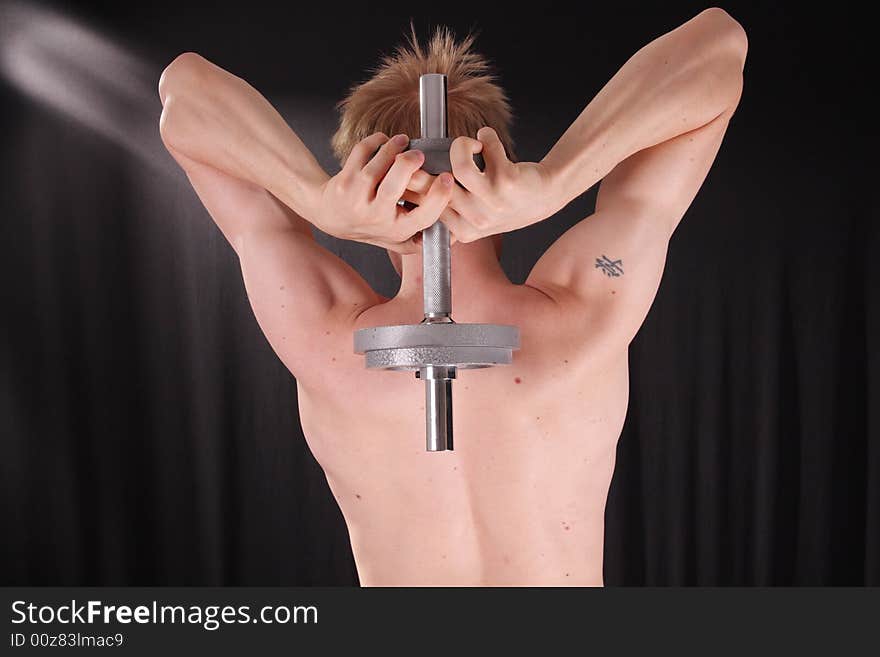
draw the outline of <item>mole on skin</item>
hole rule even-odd
[[[521,378],[516,376],[514,380],[516,384],[520,384],[521,382]]]

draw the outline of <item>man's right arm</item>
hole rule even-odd
[[[421,166],[424,157],[420,151],[403,152],[409,139],[404,134],[393,140],[378,132],[356,144],[342,170],[332,178],[325,173],[309,150],[268,101],[248,83],[192,52],[178,56],[161,75],[159,90],[164,107],[159,127],[164,143],[193,180],[194,162],[226,175],[227,181],[240,181],[257,190],[264,190],[290,210],[286,224],[308,234],[310,224],[337,238],[362,241],[404,253],[416,250],[410,238],[434,222],[447,201],[452,177],[440,179],[420,207],[408,212],[397,205],[413,172]],[[238,233],[254,230],[267,220],[250,213],[233,212],[221,214],[210,212],[234,247]],[[211,199],[199,193],[210,211]]]
[[[285,365],[299,378],[313,370],[323,356],[313,336],[341,332],[354,314],[380,300],[368,285],[349,265],[316,243],[306,217],[313,212],[321,182],[328,178],[306,147],[269,103],[250,85],[195,54],[188,53],[176,58],[163,74],[158,87],[163,104],[160,132],[166,147],[185,172],[204,205],[238,255],[250,303],[263,332]]]
[[[268,191],[301,218],[313,215],[319,202],[320,187],[329,178],[309,150],[268,101],[244,80],[233,75],[194,53],[183,53],[164,70],[159,82],[159,92],[163,107],[159,133],[173,155],[184,155],[183,165],[194,162],[209,166],[233,179],[246,182],[255,188]],[[233,216],[214,217],[234,247],[236,236],[253,227],[254,218],[237,213]],[[301,219],[291,218],[290,222],[300,230],[308,230],[308,225]]]
[[[364,241],[402,252],[416,248],[412,236],[435,221],[451,193],[451,176],[440,177],[417,209],[407,212],[397,204],[413,172],[423,163],[421,152],[402,152],[408,138],[391,139],[378,132],[356,144],[341,171],[330,179],[304,144],[267,100],[246,82],[191,52],[174,59],[160,78],[159,91],[163,106],[159,129],[166,147],[183,169],[211,216],[238,254],[248,296],[263,332],[290,370],[299,377],[321,353],[314,335],[344,335],[360,311],[382,300],[348,264],[319,245],[312,235],[310,224],[336,237]]]

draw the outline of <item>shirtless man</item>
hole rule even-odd
[[[344,167],[330,178],[278,113],[247,83],[190,52],[173,60],[160,79],[162,139],[239,257],[248,297],[265,336],[297,381],[301,426],[345,517],[362,585],[602,585],[605,504],[628,402],[628,346],[648,312],[661,278],[669,238],[706,177],[740,98],[747,39],[742,27],[722,10],[713,7],[639,50],[603,88],[540,162],[511,162],[507,100],[468,40],[459,44],[441,30],[426,47],[412,43],[384,61],[377,77],[355,88],[342,106],[342,121],[332,143]],[[420,231],[440,218],[454,235],[452,277],[456,321],[519,325],[522,345],[510,366],[462,372],[454,391],[456,451],[429,453],[424,448],[424,389],[408,374],[364,369],[363,357],[353,353],[353,331],[363,327],[418,323],[422,318]],[[570,229],[543,254],[522,286],[510,283],[498,262],[500,234],[546,219],[601,180],[595,212]],[[431,176],[420,170],[422,154],[404,151],[407,138],[418,136],[418,74],[431,72],[448,74],[452,175]],[[348,265],[314,241],[311,224],[334,236],[384,246],[402,275],[399,292],[390,300],[379,295]],[[471,157],[482,151],[486,171],[477,170]]]

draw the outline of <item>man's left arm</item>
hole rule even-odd
[[[561,197],[567,202],[601,179],[595,213],[565,232],[538,261],[525,282],[582,310],[594,355],[619,353],[632,340],[653,302],[662,275],[669,239],[707,177],[741,96],[747,41],[743,28],[722,9],[709,9],[646,46],[632,57],[588,106],[541,163]]]
[[[741,95],[747,39],[743,28],[724,11],[713,7],[637,51],[599,92],[541,162],[511,162],[493,129],[482,128],[475,139],[464,137],[454,140],[450,153],[455,177],[460,183],[441,217],[456,238],[465,242],[530,225],[546,218],[601,180],[595,213],[565,232],[538,261],[525,282],[574,311],[568,315],[586,322],[577,330],[605,353],[616,353],[632,339],[651,305],[662,274],[669,238],[700,188],[714,160]],[[411,191],[419,194],[431,180],[421,171],[412,178]],[[481,151],[486,163],[484,172],[476,168],[471,157]]]

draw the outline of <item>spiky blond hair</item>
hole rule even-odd
[[[351,88],[349,95],[337,105],[340,115],[339,126],[332,139],[332,148],[340,163],[344,163],[353,147],[361,140],[376,132],[385,132],[389,137],[402,132],[414,139],[420,136],[419,111],[419,76],[426,73],[442,73],[447,75],[448,133],[450,137],[466,136],[475,137],[480,127],[489,126],[495,129],[510,158],[514,157],[512,140],[509,131],[512,115],[507,95],[497,83],[492,67],[483,56],[471,50],[476,36],[472,33],[459,42],[449,27],[438,27],[425,48],[420,44],[412,24],[406,45],[399,46],[392,55],[383,57],[370,79]]]

